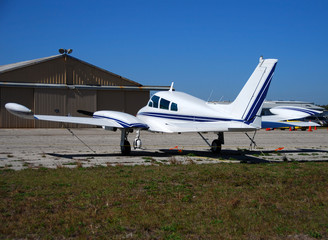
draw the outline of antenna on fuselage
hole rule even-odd
[[[171,93],[173,90],[173,88],[174,82],[172,82],[169,90]]]
[[[213,89],[212,89],[207,101],[208,103],[211,97],[212,97]]]

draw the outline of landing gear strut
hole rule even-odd
[[[255,149],[257,146],[254,140],[255,136],[257,131],[255,131],[252,138],[245,132],[246,136],[250,139],[251,143],[250,144],[250,150],[252,150],[253,144]]]
[[[134,150],[135,149],[141,149],[142,143],[140,137],[140,130],[137,130],[136,133],[136,137],[133,143]]]
[[[222,144],[224,144],[224,136],[223,132],[218,132],[218,139],[213,140],[212,144],[209,143],[205,137],[204,139],[204,137],[199,131],[198,133],[202,138],[208,145],[210,147],[212,152],[217,154],[221,152]]]
[[[121,150],[122,155],[130,155],[131,149],[130,143],[129,142],[127,138],[129,133],[129,129],[122,129],[121,132],[121,140],[120,144]]]

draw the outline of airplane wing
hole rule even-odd
[[[313,122],[307,122],[297,121],[293,122],[279,121],[262,121],[262,128],[275,128],[292,127],[310,127],[320,126],[320,124]]]
[[[298,119],[303,118],[314,115],[322,113],[322,111],[319,111],[305,108],[293,106],[279,106],[277,107],[272,108],[271,107],[270,112],[275,115],[263,116],[262,115],[262,119],[264,117],[268,119],[273,119],[277,121],[285,120]]]
[[[47,121],[60,122],[69,123],[84,124],[100,126],[114,127],[118,128],[122,128],[122,126],[117,123],[117,122],[109,120],[103,119],[98,119],[86,117],[82,117],[62,116],[42,115],[34,115],[34,119]]]
[[[15,103],[8,103],[4,106],[9,112],[19,117],[27,119],[34,119],[48,121],[61,122],[70,123],[85,124],[99,126],[104,126],[112,128],[135,128],[148,129],[147,125],[139,119],[132,115],[126,113],[114,111],[99,111],[94,113],[92,117],[79,117],[65,116],[43,115],[36,115],[29,109],[22,105]]]

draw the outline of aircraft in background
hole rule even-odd
[[[152,132],[171,133],[197,132],[206,142],[211,148],[212,152],[219,153],[224,142],[224,132],[244,132],[255,131],[261,128],[261,112],[264,100],[267,94],[275,69],[278,59],[264,59],[261,57],[257,66],[237,97],[231,104],[222,104],[210,103],[182,92],[173,91],[173,82],[169,91],[164,91],[158,92],[152,96],[146,106],[140,109],[136,116],[121,112],[115,111],[97,111],[93,113],[91,117],[56,116],[48,115],[36,115],[29,109],[22,105],[15,103],[7,103],[5,106],[8,111],[17,116],[24,118],[59,122],[85,124],[101,126],[107,130],[121,130],[121,139],[120,144],[122,155],[129,155],[131,150],[131,146],[128,140],[128,134],[134,130],[137,130],[137,135],[132,146],[136,149],[141,147],[140,130],[147,130]],[[210,144],[201,134],[205,132],[214,132],[218,137]]]
[[[321,113],[322,113],[322,111],[314,110],[306,108],[294,106],[278,106],[273,108],[269,109],[272,115],[262,115],[262,128],[271,128],[269,129],[278,128],[283,128],[290,127],[295,129],[297,127],[304,129],[311,126],[312,127],[319,126],[321,125],[315,122],[305,121],[300,121],[297,119],[302,119],[311,116],[315,116]],[[289,120],[293,120],[294,121],[289,121]]]

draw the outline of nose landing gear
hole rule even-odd
[[[140,138],[140,130],[137,130],[136,133],[136,137],[133,143],[134,150],[135,149],[136,149],[140,150],[142,146],[142,142]]]
[[[120,141],[121,154],[125,156],[128,155],[130,155],[131,151],[131,146],[128,140],[128,134],[134,130],[131,129],[121,129],[121,143]],[[137,134],[135,139],[133,142],[133,148],[137,150],[137,149],[141,149],[142,143],[140,137],[140,130],[139,128],[136,132]]]

